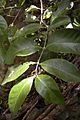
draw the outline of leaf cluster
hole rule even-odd
[[[17,113],[27,96],[31,90],[33,83],[34,83],[36,91],[44,98],[44,100],[48,102],[48,103],[63,104],[65,103],[55,79],[54,80],[52,76],[56,77],[64,81],[65,82],[76,82],[74,83],[80,82],[80,71],[70,62],[62,57],[58,58],[57,57],[58,53],[67,55],[70,54],[76,55],[80,56],[80,30],[75,28],[75,26],[74,21],[71,21],[71,19],[68,15],[68,13],[72,8],[70,1],[71,0],[63,0],[60,2],[56,2],[45,9],[42,18],[43,16],[43,22],[44,23],[40,24],[40,17],[34,14],[35,11],[40,11],[41,9],[35,5],[31,5],[30,7],[25,9],[25,17],[26,15],[25,21],[27,24],[21,28],[20,29],[15,26],[12,24],[8,26],[7,22],[4,17],[0,14],[0,63],[12,65],[12,67],[9,67],[2,84],[3,85],[12,81],[20,79],[19,77],[32,66],[35,65],[34,74],[32,74],[28,77],[29,76],[24,77],[26,78],[19,81],[18,83],[11,88],[8,99],[8,103],[10,110],[14,116]],[[20,64],[16,66],[14,61],[17,56],[22,56],[20,57],[27,56],[25,57],[30,56],[36,54],[36,52],[38,52],[40,56],[38,60],[35,61],[37,62],[31,61],[27,61]],[[3,4],[5,8],[6,2],[6,0],[0,0],[0,5],[3,10]],[[18,6],[20,7],[24,5],[25,0],[19,0]],[[77,28],[79,28],[79,24],[76,20]],[[54,55],[49,58],[50,54]],[[42,72],[45,71],[45,73]]]

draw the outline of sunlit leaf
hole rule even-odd
[[[66,61],[68,60],[60,59],[51,59],[47,60],[41,63],[42,68],[46,71],[55,76],[56,76],[61,79],[67,82],[80,82],[80,72],[76,67],[76,66],[72,64],[73,63]]]
[[[47,10],[45,10],[43,15],[43,19],[47,19],[51,17],[52,13],[52,10],[51,12],[48,8]]]
[[[53,78],[49,77],[51,76],[40,74],[42,75],[38,75],[35,80],[35,86],[37,91],[47,102],[52,103],[59,104],[63,104],[64,102],[64,100],[62,96],[56,83],[54,79],[53,81]]]
[[[29,12],[31,12],[36,11],[41,9],[37,7],[38,6],[32,5],[27,9],[24,11]]]
[[[23,103],[25,99],[29,93],[31,89],[34,77],[31,77],[27,78],[23,80],[19,83],[18,84],[13,86],[9,94],[8,102],[11,113],[14,115],[17,113]]]
[[[8,72],[7,73],[5,76],[5,77],[2,84],[3,85],[9,82],[13,81],[23,74],[29,67],[29,65],[34,64],[34,62],[27,62],[25,63],[24,63],[20,65],[17,67],[13,67],[9,68]]]
[[[19,0],[19,3],[18,3],[21,7],[25,2],[27,0]]]

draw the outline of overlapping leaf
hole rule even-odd
[[[27,37],[27,35],[34,33],[38,30],[39,30],[40,26],[41,28],[40,24],[36,23],[34,23],[29,25],[28,25],[20,30],[15,33],[17,34],[15,34],[8,50],[6,56],[5,63],[9,64],[13,63],[13,61],[16,55],[17,56],[26,56],[30,55],[34,53],[38,50],[34,41],[36,39],[36,35],[34,36]]]
[[[35,86],[37,91],[47,102],[52,103],[59,104],[63,104],[64,102],[64,100],[61,94],[60,93],[59,89],[55,81],[56,80],[52,80],[54,79],[50,77],[51,76],[40,74],[42,75],[38,75],[35,80]]]
[[[46,61],[45,61],[41,63],[42,68],[46,71],[55,76],[56,76],[61,79],[67,82],[77,82],[75,83],[80,82],[80,71],[75,67],[76,66],[66,60],[62,59],[51,59]]]
[[[3,17],[3,16],[0,15],[0,63],[3,63],[4,62],[4,58],[6,51],[6,44],[8,40],[7,35],[7,30],[8,26],[6,21]],[[2,0],[2,2],[3,2],[3,1]]]
[[[26,38],[22,37],[19,41],[14,41],[10,46],[7,52],[6,56],[5,63],[9,64],[13,63],[15,56],[27,56],[32,54],[36,52],[37,50],[36,45],[34,41],[34,39],[35,37]]]
[[[2,84],[3,85],[16,79],[21,75],[28,69],[30,64],[35,64],[32,62],[28,62],[24,63],[20,65],[19,66],[14,68],[15,67],[12,67],[10,68],[5,76],[4,80]]]
[[[13,40],[17,40],[23,36],[25,37],[29,34],[35,33],[37,31],[41,28],[42,28],[42,24],[41,26],[39,23],[32,23],[24,27],[17,31],[13,39]]]
[[[27,78],[23,80],[19,83],[17,85],[13,86],[9,94],[8,102],[10,110],[14,116],[16,113],[17,113],[23,103],[25,99],[29,93],[31,89],[34,77],[30,77],[28,78]]]
[[[0,15],[0,29],[4,29],[3,30],[7,29],[8,26],[6,21],[3,17],[3,16]]]
[[[79,30],[69,29],[65,29],[61,30],[56,30],[56,31],[49,34],[49,41],[47,47],[47,49],[51,51],[59,53],[57,52],[61,53],[60,52],[64,53],[68,53],[79,54],[80,56],[80,31]]]
[[[58,27],[67,25],[71,22],[69,17],[67,16],[62,16],[55,18],[55,20],[52,19],[51,22],[50,29],[53,29]]]

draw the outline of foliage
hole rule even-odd
[[[17,84],[12,87],[10,92],[9,94],[8,103],[10,110],[14,116],[17,113],[30,91],[34,81],[35,86],[36,90],[48,103],[63,104],[64,104],[64,99],[60,92],[60,91],[55,79],[53,79],[52,75],[61,79],[66,82],[76,82],[74,83],[80,82],[80,71],[76,68],[77,67],[67,60],[66,60],[61,56],[63,58],[56,58],[59,52],[60,53],[80,55],[80,32],[79,28],[80,24],[76,22],[77,23],[76,28],[73,19],[72,21],[70,17],[68,14],[69,11],[71,11],[70,2],[69,0],[63,0],[60,2],[55,2],[55,4],[53,4],[47,7],[42,16],[44,21],[40,21],[39,15],[38,17],[33,13],[41,11],[40,10],[40,8],[34,5],[32,5],[28,8],[25,9],[25,16],[26,14],[25,22],[28,22],[20,29],[15,27],[14,22],[10,25],[8,26],[7,22],[4,17],[0,15],[0,63],[11,65],[13,64],[13,66],[9,68],[2,83],[2,85],[12,81],[17,80]],[[29,61],[23,62],[16,66],[15,62],[14,62],[17,56],[22,56],[20,57],[27,56],[25,57],[36,54],[37,51],[40,56],[39,59],[35,61],[37,62]],[[25,71],[29,69],[32,65],[35,65],[35,73],[30,75],[28,78],[28,75],[25,79],[19,80],[21,79],[20,77]],[[46,51],[50,53],[51,55],[51,52],[56,54],[54,58],[48,59],[48,57],[49,53],[46,58],[45,54]],[[21,10],[21,6],[23,6],[25,2],[25,0],[22,1],[20,0],[19,1],[16,5],[20,7]],[[2,0],[4,1],[0,1],[1,8],[3,11],[3,9],[2,2],[5,7],[6,1],[7,0]],[[72,28],[66,28],[69,24],[73,25]],[[43,54],[45,58],[45,61],[41,60],[43,59]],[[45,75],[44,73],[43,71],[45,71]],[[14,7],[16,10],[15,6]]]

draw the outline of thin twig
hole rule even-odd
[[[43,4],[42,0],[40,0],[41,8],[41,23],[43,23]]]
[[[19,10],[13,21],[11,25],[13,26],[20,13],[21,11],[21,9],[19,9]]]
[[[48,29],[47,31],[47,38],[45,40],[43,48],[41,53],[37,62],[36,68],[35,72],[36,70],[36,74],[37,76],[38,68],[39,64],[41,59],[46,46],[47,41],[48,37]],[[40,24],[44,24],[46,27],[47,28],[49,27],[44,23],[43,18],[43,4],[42,0],[40,0],[41,6],[41,17]]]

